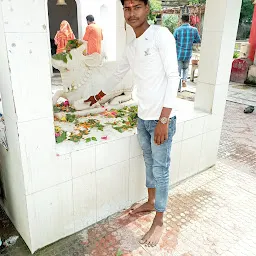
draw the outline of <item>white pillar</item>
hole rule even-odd
[[[206,169],[212,166],[216,163],[221,130],[225,108],[229,84],[232,60],[234,49],[242,0],[207,0],[205,17],[204,22],[204,28],[200,58],[199,69],[199,75],[195,100],[195,108],[210,113],[205,122],[199,169],[201,171]]]
[[[19,141],[18,125],[17,120],[17,112],[15,106],[14,92],[12,86],[12,75],[14,71],[9,64],[9,58],[7,50],[6,37],[4,26],[8,20],[4,20],[2,13],[2,5],[0,1],[0,58],[1,62],[0,81],[0,89],[6,128],[6,135],[9,149],[6,152],[5,148],[0,145],[0,158],[1,176],[3,183],[3,188],[5,192],[6,200],[1,203],[16,228],[30,246],[30,239],[28,215],[27,211],[26,202],[25,188]]]
[[[0,2],[0,44],[1,74],[0,78],[4,115],[6,122],[9,151],[5,152],[1,147],[1,161],[6,191],[6,202],[4,206],[11,219],[31,250],[31,252],[59,238],[74,233],[74,228],[71,224],[73,216],[73,205],[71,200],[62,201],[58,199],[64,195],[68,197],[72,194],[71,171],[71,159],[66,157],[56,157],[52,104],[51,80],[48,42],[49,38],[47,27],[48,12],[45,1],[26,0],[26,9],[23,1],[17,0],[5,0]],[[53,216],[53,212],[60,211],[65,208],[69,209],[67,212],[63,210],[64,215]],[[42,200],[48,196],[44,193],[48,193],[50,201]],[[50,192],[49,188],[61,184]],[[46,236],[49,230],[55,226],[54,230]]]
[[[204,28],[201,52],[198,82],[195,103],[195,108],[206,111],[215,115],[223,115],[225,107],[226,100],[230,76],[231,67],[237,31],[242,0],[206,0],[206,9],[204,23]]]

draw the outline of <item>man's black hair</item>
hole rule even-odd
[[[86,18],[88,22],[94,22],[94,16],[92,15],[88,15]]]
[[[140,0],[138,1],[144,2],[145,5],[149,4],[149,0]],[[123,5],[124,5],[124,1],[126,0],[120,0],[122,4]]]
[[[190,19],[190,18],[189,14],[183,14],[181,19],[182,19],[183,22],[188,23]]]

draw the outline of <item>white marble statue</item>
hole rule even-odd
[[[105,96],[96,104],[90,107],[89,103],[83,103],[86,99],[102,90],[104,93],[104,84],[107,78],[113,74],[117,66],[117,62],[108,62],[104,61],[105,58],[101,55],[97,53],[85,56],[83,53],[86,48],[86,43],[77,48],[70,51],[72,58],[67,55],[67,63],[61,60],[52,59],[52,63],[53,67],[59,70],[61,74],[63,89],[56,92],[53,98],[53,104],[56,104],[59,98],[62,97],[68,100],[71,105],[78,111],[98,107],[108,102],[112,105],[114,105],[131,100],[132,98],[133,85],[132,80],[131,73],[129,72],[121,83],[117,86],[113,92]]]

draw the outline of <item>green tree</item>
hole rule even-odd
[[[157,15],[152,13],[155,11],[160,11],[162,9],[162,5],[160,0],[150,0],[150,13],[148,18],[151,23],[155,23],[156,21],[156,19]]]
[[[178,27],[179,17],[178,15],[164,15],[163,20],[163,25],[169,29],[171,33],[174,33],[174,30]]]
[[[237,40],[243,40],[248,39],[249,35],[250,35],[250,31],[252,20],[254,8],[254,5],[253,5],[251,0],[243,0],[240,14],[239,25],[237,35]]]
[[[250,23],[252,22],[252,18],[253,14],[254,6],[252,3],[252,0],[243,0],[242,3],[242,5],[241,10],[239,23]]]
[[[202,4],[206,3],[206,0],[190,0],[188,1],[190,5],[198,4]]]

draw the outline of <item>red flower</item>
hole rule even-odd
[[[63,103],[65,107],[69,106],[69,100],[68,102],[67,100]]]

